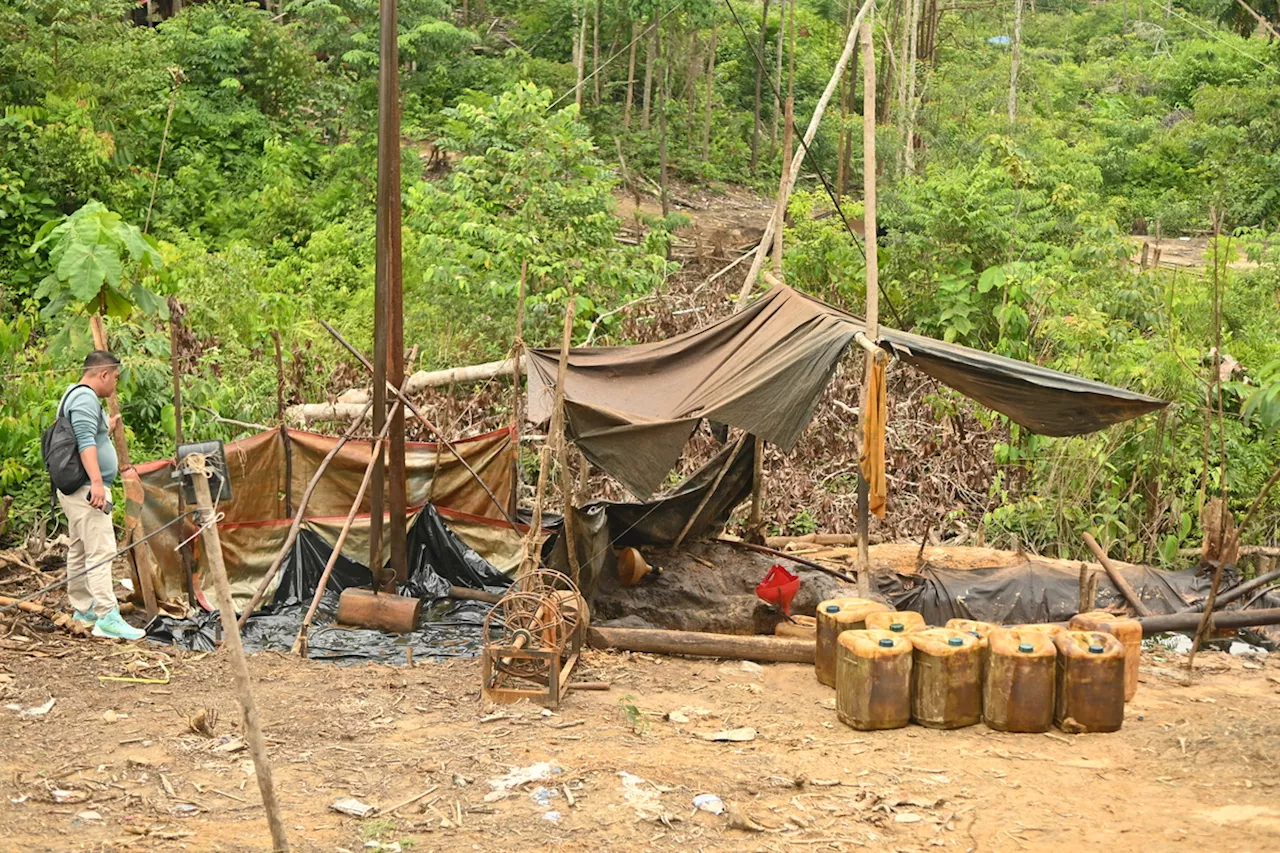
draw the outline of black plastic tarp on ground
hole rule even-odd
[[[406,648],[411,648],[418,659],[476,655],[482,644],[482,626],[489,604],[444,601],[451,585],[501,592],[511,581],[456,537],[429,504],[414,517],[408,531],[409,576],[407,582],[397,585],[397,593],[435,603],[425,607],[416,631],[401,635],[366,629],[340,627],[332,624],[341,591],[349,587],[369,588],[374,580],[368,567],[339,554],[329,578],[308,639],[308,656],[314,659],[404,661]],[[303,528],[283,565],[280,583],[269,609],[248,618],[242,636],[247,651],[290,650],[333,548],[318,534]],[[148,639],[196,650],[212,650],[221,634],[217,613],[199,611],[184,620],[159,614],[147,627]]]

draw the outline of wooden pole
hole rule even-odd
[[[522,360],[524,353],[523,329],[528,263],[527,258],[522,261],[518,293],[516,323],[511,362],[513,371],[512,410],[512,433],[515,446],[515,468],[513,498],[514,505],[509,509],[513,516],[518,508],[521,477],[521,468],[519,458],[519,447],[521,428],[521,390],[520,386]],[[436,456],[438,464],[439,452]]]
[[[387,333],[385,347],[385,381],[394,389],[403,388],[404,363],[401,189],[401,154],[397,0],[380,0],[379,130],[377,239],[380,268],[377,273],[385,279]],[[392,409],[388,446],[389,466],[389,501],[390,565],[395,575],[386,577],[383,585],[393,589],[395,580],[406,581],[408,577],[407,537],[407,477],[405,457],[406,425],[403,406]],[[375,578],[375,589],[381,568],[380,562],[370,566]],[[379,526],[383,518],[379,511],[375,515]],[[380,414],[386,412],[384,394],[384,408],[374,410]]]
[[[768,555],[777,558],[784,559],[795,564],[824,573],[847,583],[854,583],[856,579],[837,570],[808,559],[786,552],[758,544],[721,537],[717,537],[715,541],[732,546]]]
[[[183,416],[181,375],[182,371],[178,354],[179,307],[176,298],[170,297],[169,301],[170,317],[169,321],[171,352],[170,360],[172,376],[174,407],[175,435],[175,467],[182,461],[177,458],[177,448],[183,444]],[[154,617],[159,610],[155,602],[154,585],[149,573],[135,561],[148,618]],[[195,566],[190,544],[179,547],[188,596],[194,599],[191,580]],[[186,510],[184,490],[178,489],[178,513],[183,514]]]
[[[686,522],[672,545],[672,551],[678,551],[697,518],[701,514],[732,465],[735,458],[749,434],[744,433],[734,444],[724,464],[718,472],[710,487]]]
[[[1139,616],[1149,616],[1153,615],[1129,583],[1123,577],[1091,534],[1086,531],[1083,535],[1084,540],[1114,584]]]
[[[756,436],[754,440],[753,476],[751,500],[747,534],[749,538],[763,540],[762,526],[763,506],[764,452],[764,441]]]
[[[276,389],[277,405],[277,422],[284,424],[284,375],[281,338],[278,329],[272,329],[270,333],[273,341],[277,371],[277,385]]]
[[[873,343],[878,340],[878,266],[876,224],[876,79],[873,37],[874,11],[868,10],[861,23],[860,34],[862,49],[864,97],[863,112],[864,160],[864,232],[866,263],[865,293],[866,309],[865,325],[867,339]],[[860,469],[858,480],[858,580],[859,594],[865,597],[871,593],[871,575],[869,559],[869,486]],[[870,402],[870,387],[874,358],[868,353],[865,357],[864,380],[862,388],[862,417],[865,424]]]
[[[822,117],[829,102],[839,85],[841,77],[851,58],[857,44],[860,25],[869,12],[872,0],[866,0],[857,15],[850,29],[843,51],[827,84],[815,107],[801,144],[794,154],[790,166],[789,185],[793,185],[798,177],[806,150],[815,136]],[[772,246],[775,230],[780,224],[777,218],[776,208],[757,247],[750,270],[738,295],[737,310],[743,309]]]
[[[777,662],[814,663],[815,641],[769,636],[750,636],[653,629],[638,629],[603,627],[591,627],[588,635],[590,645],[595,648],[608,648],[657,654]]]
[[[577,585],[580,575],[580,564],[578,558],[573,519],[573,480],[568,458],[567,420],[565,416],[565,386],[576,305],[576,299],[571,293],[567,301],[561,349],[557,373],[554,408],[550,434],[557,439],[560,473],[560,487],[563,510],[563,534],[565,538],[567,561],[572,581]],[[662,109],[662,99],[658,108]]]
[[[1217,629],[1232,629],[1280,624],[1280,608],[1254,610],[1237,610],[1212,614],[1212,628]],[[1145,636],[1174,631],[1186,631],[1195,629],[1202,618],[1201,613],[1178,613],[1138,618]]]
[[[131,466],[126,436],[123,422],[120,418],[120,407],[117,393],[113,391],[108,398],[108,408],[114,424],[111,433],[117,451],[119,467],[122,470]],[[90,323],[95,349],[109,351],[109,344],[102,318],[99,314],[92,314],[90,318]]]
[[[192,455],[183,460],[183,467],[190,471],[202,526],[200,535],[210,564],[224,637],[224,643],[230,655],[235,684],[234,691],[242,709],[244,727],[271,836],[273,853],[287,853],[289,846],[275,792],[271,766],[255,701],[252,692],[246,658],[238,626],[214,515],[204,456]]]
[[[908,86],[907,91],[904,162],[908,173],[915,173],[915,151],[914,147],[915,123],[917,108],[917,84],[918,34],[920,25],[921,9],[921,0],[912,0],[912,8],[910,22],[908,67]]]

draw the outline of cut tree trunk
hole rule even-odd
[[[758,635],[734,635],[654,629],[637,629],[602,627],[592,627],[589,632],[589,644],[596,648],[606,648],[659,654],[775,662],[814,663],[815,641]]]
[[[639,39],[637,24],[633,21],[631,25],[631,34],[632,38],[629,51],[628,75],[623,117],[623,129],[630,129],[632,108],[634,97],[634,89],[637,48]]]

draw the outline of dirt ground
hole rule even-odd
[[[999,734],[978,726],[947,733],[916,727],[877,733],[854,732],[835,719],[833,692],[817,684],[811,666],[763,665],[590,652],[578,677],[611,682],[608,692],[577,692],[551,716],[528,704],[486,708],[478,697],[478,661],[339,667],[267,653],[250,658],[255,688],[293,848],[308,851],[404,850],[781,851],[954,849],[992,851],[1110,849],[1257,851],[1273,849],[1280,826],[1280,659],[1201,652],[1191,683],[1183,684],[1182,658],[1162,650],[1144,655],[1141,686],[1119,734]],[[270,844],[251,765],[236,736],[240,726],[225,653],[203,654],[42,634],[33,640],[14,633],[0,645],[0,851],[266,851]],[[499,797],[489,781],[537,762],[550,762],[558,772]],[[426,791],[427,796],[392,813],[357,819],[329,810],[330,803],[347,796],[385,810]],[[201,710],[217,712],[212,737],[192,733],[187,720]],[[715,793],[729,808],[724,816],[693,810],[694,796]],[[702,736],[739,727],[755,729],[750,742],[714,742]],[[166,677],[165,685],[101,680],[100,676]],[[6,707],[38,708],[55,699],[47,713],[27,716]]]

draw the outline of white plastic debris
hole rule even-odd
[[[763,667],[758,664],[751,661],[743,661],[741,665],[742,671],[754,675],[761,675],[764,671]]]
[[[101,814],[95,811],[83,811],[76,814],[76,818],[81,821],[90,822],[103,820]]]
[[[549,762],[538,762],[522,768],[514,769],[504,776],[488,780],[490,787],[496,792],[500,791],[504,792],[531,782],[548,780],[552,775],[560,772],[560,768]]]
[[[552,800],[561,796],[561,792],[557,789],[544,787],[540,786],[532,791],[530,795],[535,803],[545,808],[550,806]]]
[[[648,780],[621,770],[618,774],[622,781],[622,791],[625,800],[635,808],[638,817],[647,820],[653,820],[661,815],[660,795]]]
[[[12,704],[5,706],[9,710],[19,712],[22,717],[35,717],[47,715],[54,706],[56,702],[56,698],[50,698],[44,705],[30,707],[24,709],[20,705]]]
[[[350,797],[344,797],[338,799],[330,805],[331,809],[340,813],[359,818],[364,818],[376,811],[376,807],[364,803]]]
[[[559,811],[548,811],[543,814],[543,819],[555,823],[559,822],[561,815]]]
[[[693,798],[693,804],[696,809],[718,815],[723,814],[725,810],[725,806],[721,798],[713,794],[704,793],[698,795]]]

